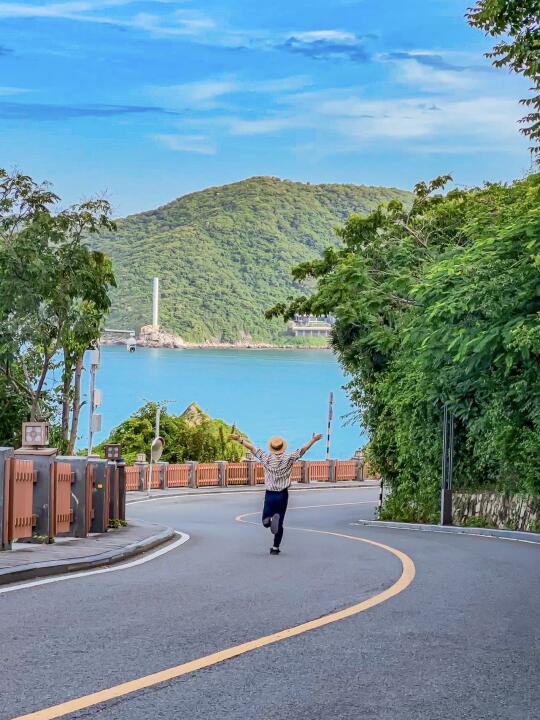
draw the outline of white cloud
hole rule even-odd
[[[324,41],[329,42],[335,42],[351,44],[355,44],[359,41],[355,34],[348,32],[333,30],[317,30],[319,31],[297,32],[290,33],[294,38],[303,42],[308,43]]]
[[[208,136],[195,134],[189,135],[157,134],[152,136],[154,140],[170,149],[174,151],[207,155],[214,155],[217,151],[217,147]]]
[[[194,37],[214,29],[215,21],[195,11],[179,9],[165,15],[156,15],[145,13],[139,13],[130,16],[94,14],[109,8],[138,4],[138,0],[83,0],[70,2],[48,3],[37,5],[26,3],[12,3],[0,2],[0,18],[40,18],[61,19],[88,23],[112,25],[123,28],[144,31],[155,37]],[[153,0],[166,6],[181,4],[182,0]]]
[[[213,109],[220,106],[219,100],[224,97],[235,94],[251,93],[262,94],[274,94],[285,93],[301,89],[310,83],[310,79],[303,76],[293,76],[262,81],[246,80],[240,80],[233,77],[217,79],[210,79],[197,82],[151,88],[151,94],[169,103],[172,107],[181,108],[189,108],[201,110]]]
[[[395,63],[395,78],[399,83],[412,86],[419,89],[431,91],[463,90],[472,88],[479,82],[474,73],[464,70],[439,69],[421,63],[415,60],[406,60]]]
[[[5,86],[0,86],[0,96],[14,96],[28,93],[33,91],[23,88]]]
[[[284,117],[276,117],[248,120],[237,118],[230,118],[227,123],[229,130],[232,135],[245,136],[253,135],[272,134],[283,131],[298,128],[306,128],[306,122],[305,118],[282,116]]]

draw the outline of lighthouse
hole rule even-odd
[[[155,329],[159,329],[159,278],[154,276],[153,281],[153,289],[152,312],[152,324]]]

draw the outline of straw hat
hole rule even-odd
[[[275,436],[270,439],[268,443],[268,447],[271,453],[276,454],[280,454],[286,451],[288,445],[286,441],[282,438],[278,436]]]

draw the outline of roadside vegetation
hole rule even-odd
[[[540,494],[540,173],[533,174],[508,186],[490,183],[478,189],[444,191],[452,179],[449,175],[416,186],[412,208],[397,200],[382,204],[365,218],[353,214],[339,232],[343,248],[327,247],[322,258],[295,266],[293,279],[316,281],[316,292],[275,305],[267,314],[289,318],[295,313],[332,314],[337,318],[332,343],[342,366],[352,377],[348,391],[370,436],[368,458],[392,488],[380,513],[383,519],[430,522],[438,519],[441,453],[441,415],[445,403],[455,417],[454,483],[458,489],[477,490],[487,485],[507,493]],[[539,33],[540,20],[537,3],[506,0],[496,3],[485,0],[470,11],[469,22],[493,35],[507,34],[491,54],[497,66],[506,65],[532,79],[535,92],[540,92]],[[522,101],[531,111],[523,120],[523,131],[533,143],[532,158],[538,155],[539,101],[537,96]]]
[[[237,462],[243,459],[246,453],[244,449],[239,443],[231,442],[229,436],[238,430],[219,419],[213,419],[201,410],[196,404],[192,404],[182,415],[169,414],[164,406],[161,411],[160,434],[165,443],[161,460],[173,463],[183,463],[189,460],[201,462],[213,462],[217,460],[225,460],[231,462]],[[148,450],[154,437],[155,420],[157,403],[147,403],[125,421],[112,431],[108,439],[96,448],[96,452],[103,455],[105,445],[109,443],[117,443],[121,445],[123,458],[129,465],[135,462],[139,453],[144,453],[148,457]]]

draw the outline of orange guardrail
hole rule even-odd
[[[356,461],[352,460],[350,461],[337,461],[335,464],[335,480],[339,481],[356,480],[357,466]]]
[[[244,462],[242,463],[228,463],[226,466],[226,485],[247,485],[249,481],[248,470],[248,464]]]
[[[126,491],[135,491],[140,489],[140,472],[138,466],[134,466],[130,467],[125,467],[125,475]]]
[[[189,487],[189,482],[190,466],[186,464],[177,464],[167,466],[167,486],[172,488],[177,487]]]
[[[199,463],[196,467],[196,477],[197,487],[219,486],[219,466],[215,463]]]
[[[7,463],[7,516],[7,542],[14,540],[32,537],[33,528],[36,523],[36,518],[33,514],[33,488],[37,478],[32,461],[9,459]]]
[[[196,487],[220,486],[220,472],[218,463],[195,463]],[[245,462],[224,463],[225,484],[230,486],[239,485],[247,485],[249,481],[249,463]],[[178,487],[189,487],[191,466],[187,464],[176,464],[166,466],[166,480],[165,487],[173,488]],[[331,465],[329,461],[305,461],[306,481],[311,482],[328,482],[331,477]],[[358,476],[358,460],[333,460],[335,481],[354,481]],[[139,490],[139,467],[126,467],[126,490]],[[258,485],[264,484],[264,469],[261,463],[253,463],[253,471],[254,483]],[[292,472],[292,482],[302,482],[302,461],[294,464]],[[153,465],[152,488],[157,489],[161,487],[159,465]],[[362,479],[368,479],[379,480],[378,476],[370,470],[368,465],[364,464]],[[147,487],[149,468],[146,467],[145,487]]]
[[[73,511],[71,505],[71,487],[74,480],[74,475],[70,464],[66,463],[55,463],[55,493],[54,491],[55,504],[54,523],[53,534],[69,533],[70,525],[73,520]]]
[[[329,481],[330,473],[330,463],[327,461],[311,461],[306,463],[308,469],[306,469],[308,481],[321,482]]]

